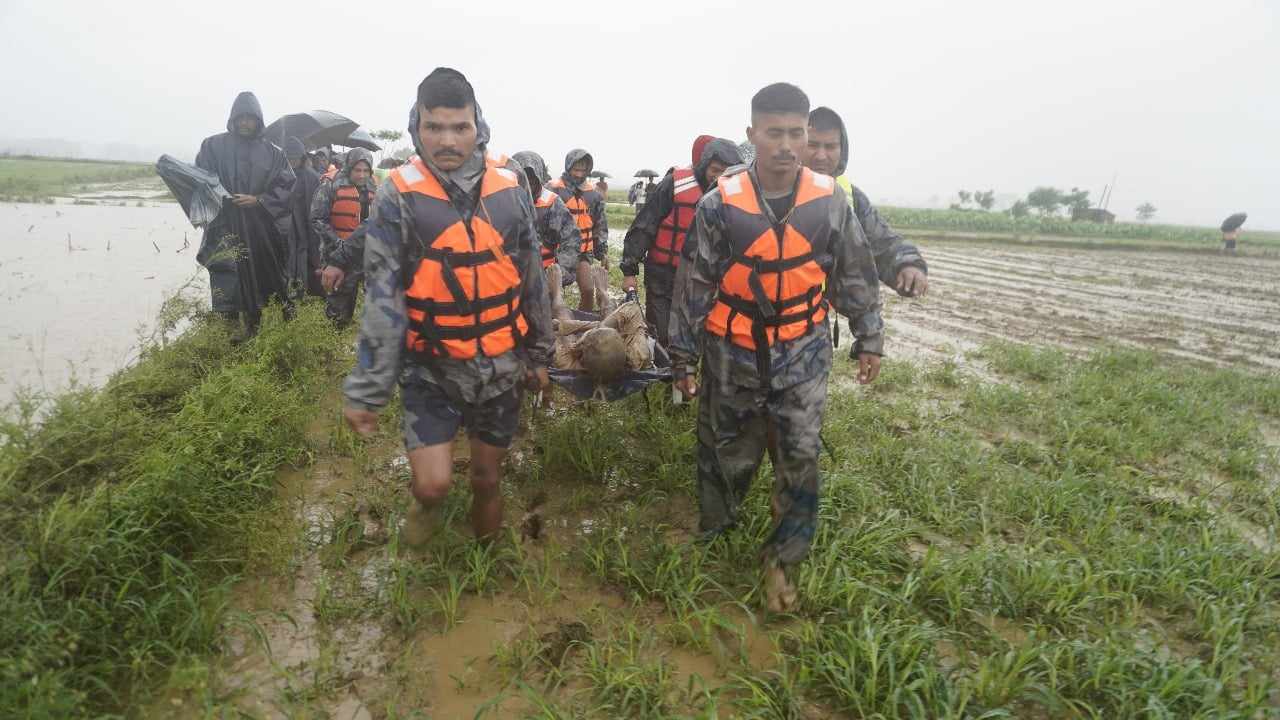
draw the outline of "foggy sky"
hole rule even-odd
[[[1039,184],[1090,189],[1094,196],[1118,173],[1111,209],[1127,219],[1146,200],[1159,207],[1157,221],[1214,225],[1237,209],[1250,212],[1249,228],[1280,228],[1280,42],[1277,4],[1262,1],[1176,2],[1113,0],[1102,2],[786,2],[774,4],[710,1],[387,3],[155,2],[97,3],[0,0],[1,59],[6,83],[0,137],[135,143],[192,158],[202,138],[222,130],[235,93],[253,89],[270,119],[287,112],[324,107],[350,116],[370,129],[403,128],[419,80],[436,65],[455,66],[470,78],[493,129],[493,149],[507,153],[534,148],[558,171],[568,148],[582,145],[622,188],[636,169],[688,162],[691,139],[704,132],[742,141],[753,91],[772,81],[789,80],[845,116],[855,144],[849,176],[878,203],[913,204],[951,200],[959,187],[1022,195]]]

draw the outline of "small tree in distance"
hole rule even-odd
[[[990,189],[984,192],[980,191],[975,191],[973,195],[974,202],[978,205],[985,211],[990,211],[994,205],[995,199],[994,189]]]
[[[1043,218],[1056,214],[1064,200],[1062,192],[1054,187],[1042,186],[1036,188],[1027,195],[1026,202],[1029,207],[1035,209]]]
[[[1155,216],[1158,210],[1154,205],[1149,202],[1145,202],[1136,208],[1138,219],[1143,222],[1147,222]]]

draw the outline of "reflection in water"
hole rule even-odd
[[[20,204],[0,204],[0,348],[0,404],[8,401],[19,385],[53,392],[65,387],[73,375],[81,382],[99,384],[134,358],[141,327],[151,326],[164,298],[195,276],[200,293],[205,291],[206,275],[194,260],[200,233],[191,227],[177,204],[144,207]]]

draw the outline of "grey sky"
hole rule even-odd
[[[640,167],[664,168],[687,160],[692,137],[705,132],[742,140],[751,93],[768,82],[787,79],[843,114],[854,136],[851,177],[878,202],[903,204],[950,198],[958,187],[1021,194],[1038,184],[1077,185],[1098,193],[1115,171],[1120,178],[1110,207],[1126,218],[1145,200],[1159,206],[1158,220],[1214,225],[1232,211],[1248,210],[1253,228],[1280,228],[1280,93],[1280,25],[1275,2],[1228,0],[1211,3],[1085,0],[1066,4],[1020,1],[842,3],[787,0],[774,10],[761,3],[650,0],[643,2],[304,3],[240,2],[162,2],[96,3],[0,0],[6,90],[0,137],[137,143],[190,158],[204,136],[221,130],[233,96],[243,88],[256,91],[268,116],[321,107],[348,114],[369,128],[402,127],[418,81],[436,65],[452,65],[470,76],[493,129],[495,150],[536,149],[558,170],[569,147],[586,146],[619,183]],[[333,39],[318,48],[317,27]],[[372,14],[363,23],[352,18],[364,7]]]

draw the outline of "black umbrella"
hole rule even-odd
[[[365,129],[357,129],[350,134],[345,140],[335,143],[350,148],[361,148],[376,152],[382,149]]]
[[[641,169],[635,173],[634,177],[650,179],[655,178],[660,176],[660,174],[653,170],[649,169]]]
[[[165,154],[158,159],[155,166],[156,171],[173,194],[194,226],[199,227],[206,226],[218,216],[224,200],[231,196],[221,185],[218,176],[193,165],[185,163]]]
[[[1233,232],[1239,229],[1245,222],[1247,218],[1247,213],[1239,212],[1227,217],[1221,224],[1221,231],[1225,233]]]
[[[601,179],[606,179],[612,176],[602,171],[595,170],[589,173],[589,176],[594,178]]]
[[[289,114],[279,118],[266,127],[264,137],[282,146],[286,138],[292,136],[298,137],[310,149],[326,145],[341,144],[360,127],[355,121],[332,112],[323,110],[316,110],[308,112]]]

